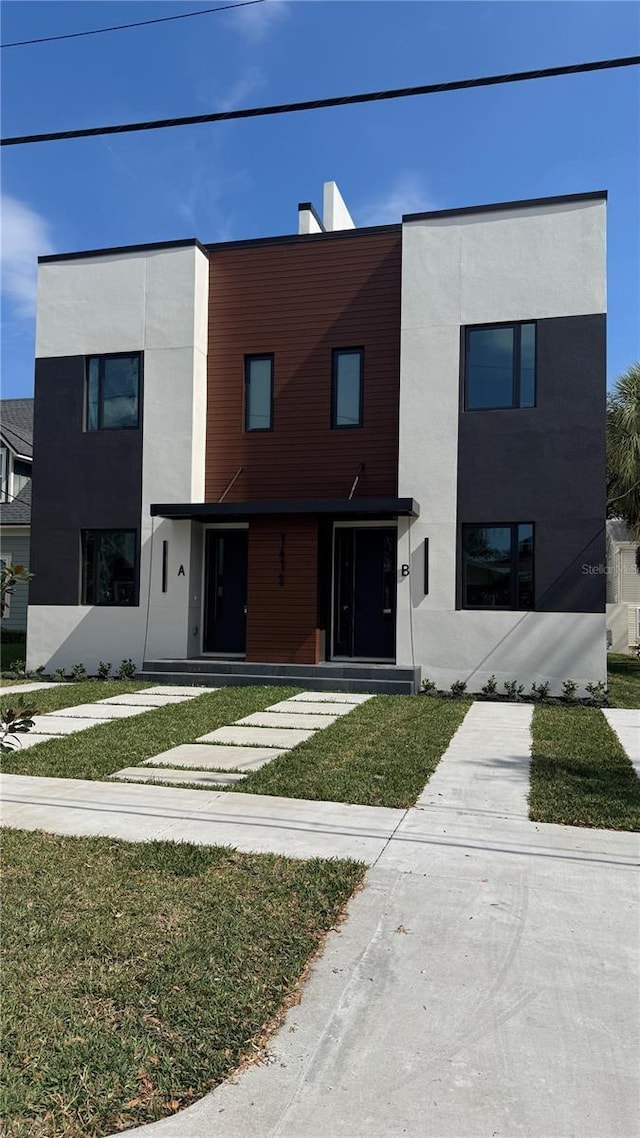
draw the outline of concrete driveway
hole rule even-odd
[[[367,875],[366,888],[350,903],[348,921],[330,938],[298,1005],[292,1009],[270,1045],[266,1062],[251,1067],[181,1114],[129,1133],[157,1138],[596,1138],[636,1138],[640,1131],[637,877],[638,839],[633,834],[534,824],[526,816],[530,708],[486,705],[474,705],[415,809],[407,811]]]

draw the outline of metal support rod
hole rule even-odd
[[[359,466],[348,497],[348,500],[352,500],[359,481],[361,475],[365,468],[365,464],[363,461]]]
[[[243,469],[241,465],[221,495],[218,500],[219,503],[222,502],[237,480]]]

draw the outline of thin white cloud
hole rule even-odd
[[[37,257],[53,252],[49,222],[25,203],[14,197],[3,193],[0,208],[2,226],[1,241],[1,278],[2,292],[11,303],[16,316],[28,318],[34,315],[36,307],[37,275]]]
[[[248,101],[265,83],[265,76],[259,67],[249,67],[244,72],[228,89],[223,96],[214,96],[213,101],[216,110],[223,111],[228,111],[248,106]]]
[[[263,2],[232,11],[226,18],[230,27],[252,43],[259,43],[288,16],[289,0],[265,0]]]
[[[363,226],[401,222],[403,214],[428,210],[436,207],[431,199],[422,179],[414,172],[401,173],[385,193],[368,202],[356,211],[358,224]]]

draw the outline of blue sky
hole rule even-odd
[[[2,334],[3,397],[32,395],[35,271],[37,254],[198,236],[204,242],[294,232],[299,200],[321,201],[322,182],[336,179],[358,225],[399,221],[405,212],[602,189],[609,190],[609,375],[612,379],[640,356],[639,221],[640,172],[637,155],[640,121],[639,68],[259,120],[12,148],[3,151]],[[432,82],[639,53],[640,9],[632,2],[402,2],[270,0],[253,7],[133,30],[2,51],[2,135],[12,135],[153,118]],[[213,0],[69,3],[11,0],[3,5],[2,42],[153,18],[213,5]]]

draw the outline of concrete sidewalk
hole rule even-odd
[[[353,858],[372,865],[406,812],[399,810],[226,792],[206,791],[161,786],[1,774],[0,779],[1,810],[0,821],[4,826],[79,836],[109,836],[131,841],[180,840],[206,845],[231,845],[243,852],[274,853],[300,858],[321,857]]]
[[[467,716],[415,809],[407,812],[367,876],[367,886],[350,904],[348,921],[331,936],[297,1007],[292,1008],[269,1048],[266,1062],[250,1067],[181,1114],[127,1133],[153,1138],[449,1138],[637,1138],[639,1110],[637,861],[640,850],[637,835],[530,823],[526,815],[531,708],[478,703]]]

